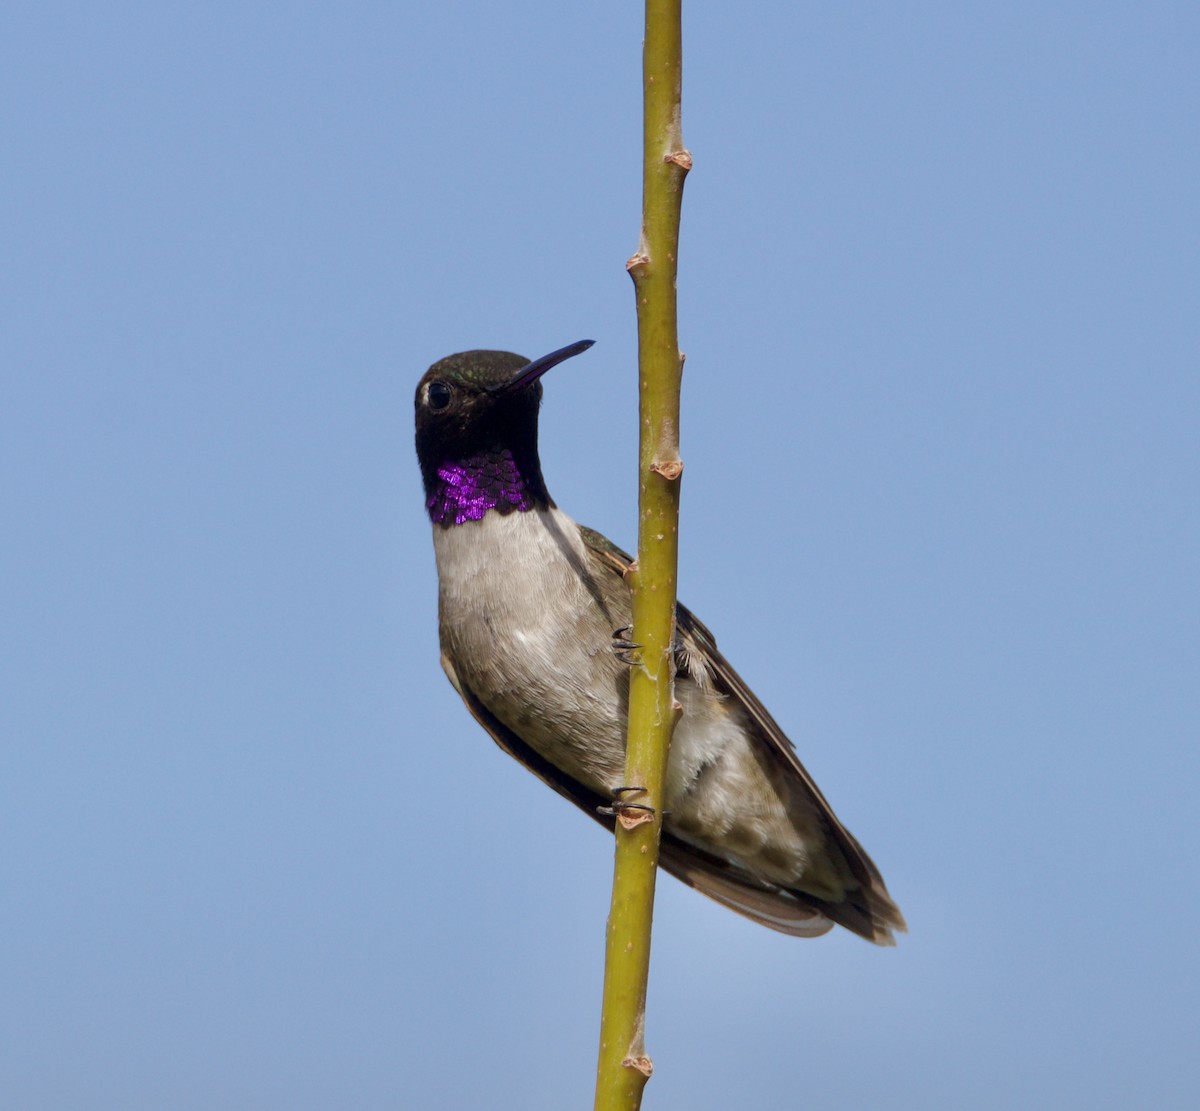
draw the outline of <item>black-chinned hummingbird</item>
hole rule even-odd
[[[599,534],[581,526],[556,507],[543,480],[536,443],[543,373],[592,345],[582,340],[533,361],[508,352],[476,350],[453,355],[434,363],[421,379],[415,395],[416,445],[438,567],[441,664],[470,711],[498,744],[550,786],[611,829],[614,797],[623,791],[630,645],[623,639],[631,622],[631,593],[623,576],[633,559]],[[677,606],[676,697],[682,708],[669,753],[660,854],[661,867],[693,887],[758,923],[794,936],[818,936],[838,924],[877,944],[894,944],[893,932],[906,926],[875,865],[834,814],[777,723],[722,656],[711,633],[683,605]]]

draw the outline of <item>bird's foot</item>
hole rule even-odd
[[[628,625],[615,630],[612,635],[613,649],[617,659],[628,666],[634,666],[639,662],[632,654],[645,646],[627,639],[632,630],[632,626]]]
[[[597,813],[606,816],[614,816],[624,828],[629,829],[653,820],[656,812],[654,808],[648,805],[626,801],[621,796],[628,793],[641,793],[645,791],[645,787],[635,786],[621,786],[611,789],[615,801],[609,806],[597,807]]]

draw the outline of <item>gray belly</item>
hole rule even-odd
[[[434,531],[439,574],[439,622],[443,650],[449,653],[461,678],[497,718],[558,767],[595,790],[605,792],[620,784],[622,778],[628,675],[612,651],[611,631],[629,619],[619,619],[611,626],[584,583],[588,557],[573,523],[553,509],[544,513],[489,514],[481,521]]]
[[[629,668],[615,657],[611,633],[630,621],[628,595],[620,588],[597,591],[577,526],[557,510],[488,515],[481,521],[433,530],[439,575],[440,638],[459,678],[501,722],[562,771],[602,795],[623,784]],[[712,692],[681,673],[675,689],[684,709],[673,738],[666,785],[667,824],[680,838],[785,882],[803,872],[814,829],[801,836],[777,787],[753,751],[756,742],[739,701]]]

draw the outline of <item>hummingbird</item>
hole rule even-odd
[[[631,643],[631,594],[625,575],[634,559],[597,532],[579,525],[555,505],[543,478],[538,451],[538,421],[544,373],[593,345],[585,339],[532,361],[506,351],[474,350],[448,356],[429,367],[415,393],[416,448],[432,530],[439,586],[439,632],[443,670],[468,709],[499,746],[590,816],[612,829],[615,800],[633,788],[623,783]],[[780,727],[719,651],[714,636],[686,607],[678,604],[675,635],[676,699],[682,706],[668,755],[659,865],[688,885],[754,921],[790,936],[818,936],[839,925],[881,946],[906,926],[874,863],[835,815]]]

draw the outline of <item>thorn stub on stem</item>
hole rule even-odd
[[[690,171],[693,165],[693,159],[691,153],[685,149],[684,149],[665,155],[663,160],[668,163],[672,163],[678,166],[685,172]]]
[[[637,829],[638,825],[643,825],[654,820],[654,807],[644,805],[640,803],[626,803],[622,799],[618,799],[610,806],[596,806],[596,812],[608,818],[615,818],[622,829]]]
[[[623,829],[628,831],[653,820],[655,815],[655,809],[649,805],[627,802],[617,798],[610,806],[596,807],[596,813],[605,816],[614,816]]]
[[[653,808],[640,807],[634,811],[631,804],[627,804],[620,808],[616,815],[616,819],[623,829],[630,831],[641,825],[653,822],[654,816]]]
[[[626,801],[623,796],[627,794],[646,793],[646,787],[633,785],[623,785],[610,789],[615,801],[609,806],[597,807],[597,813],[606,816],[614,816],[624,829],[629,830],[654,819],[655,809],[648,805]]]
[[[653,1074],[653,1062],[648,1056],[644,1055],[633,1057],[627,1057],[623,1059],[621,1063],[623,1067],[635,1069],[648,1079]]]
[[[683,462],[678,459],[668,461],[657,461],[651,464],[650,471],[658,474],[668,481],[673,481],[678,479],[682,473],[684,468]]]
[[[636,268],[648,266],[650,259],[646,253],[637,253],[630,257],[625,266],[627,270],[632,273]]]

